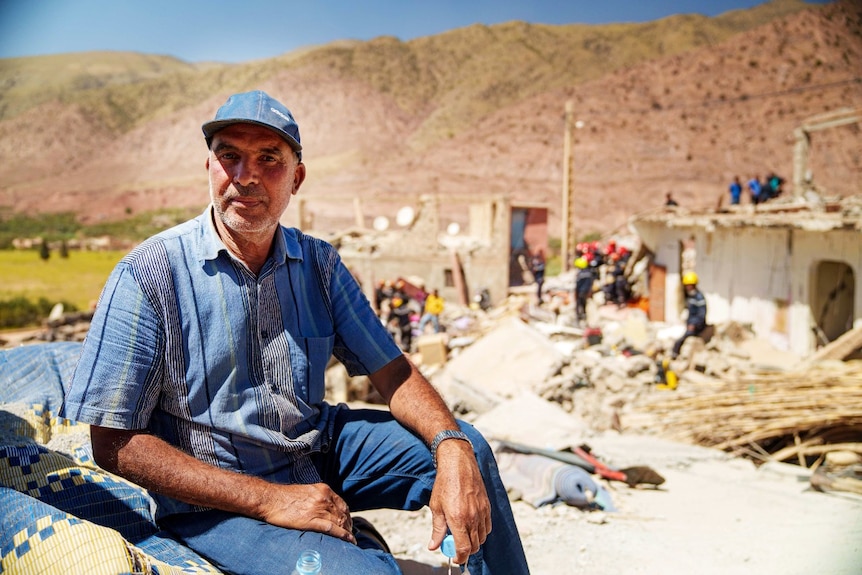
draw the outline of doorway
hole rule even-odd
[[[818,346],[823,345],[834,340],[852,328],[855,315],[854,303],[855,291],[855,276],[852,268],[844,262],[823,260],[815,264],[813,274],[811,296],[811,306]]]
[[[547,259],[548,251],[547,218],[548,209],[540,207],[515,206],[511,207],[510,228],[509,265],[509,287],[530,284],[533,280],[530,270],[530,258],[535,255],[540,255],[543,259]]]

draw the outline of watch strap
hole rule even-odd
[[[430,448],[431,453],[434,466],[437,467],[437,458],[436,454],[438,446],[442,442],[449,439],[456,439],[465,441],[472,446],[472,443],[467,435],[461,431],[448,429],[450,430],[444,430],[436,434],[432,441]]]

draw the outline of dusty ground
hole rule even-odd
[[[618,467],[645,464],[657,469],[667,480],[659,489],[633,489],[621,483],[606,483],[619,510],[613,513],[587,512],[563,505],[534,508],[518,500],[513,505],[531,571],[535,575],[721,574],[848,575],[862,574],[862,497],[817,492],[810,489],[807,472],[798,466],[772,463],[757,469],[750,461],[733,458],[722,452],[648,437],[612,433],[589,439],[591,446]],[[413,513],[376,511],[362,513],[383,533],[397,557],[426,566],[441,565],[441,555],[425,550],[430,534],[430,514],[426,511]]]

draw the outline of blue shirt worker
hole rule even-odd
[[[326,573],[399,574],[400,566],[382,545],[355,528],[352,512],[376,508],[415,510],[427,505],[431,511],[429,550],[437,550],[449,530],[454,538],[457,563],[466,563],[471,574],[528,574],[523,549],[491,449],[474,427],[455,419],[441,397],[395,344],[332,245],[278,222],[306,177],[298,125],[288,108],[262,91],[234,94],[202,128],[208,149],[207,166],[211,203],[199,217],[158,234],[136,247],[116,266],[104,288],[64,404],[64,417],[90,424],[93,453],[97,464],[148,489],[155,499],[158,524],[226,573],[288,575],[301,551],[312,547],[322,554]],[[332,354],[353,374],[366,374],[390,410],[355,410],[325,402],[324,371]]]
[[[741,183],[738,176],[735,176],[732,182],[729,187],[729,189],[731,200],[731,205],[736,205],[740,204],[742,189]]]
[[[756,175],[747,182],[747,186],[750,194],[751,203],[756,205],[762,201],[761,194],[762,189],[762,185],[758,177]]]
[[[686,330],[682,336],[676,341],[673,347],[671,356],[673,359],[677,358],[684,342],[689,337],[698,335],[705,329],[706,325],[707,306],[705,298],[701,292],[697,289],[698,277],[695,272],[690,271],[683,274],[682,282],[686,293],[686,305],[688,317],[686,323]]]

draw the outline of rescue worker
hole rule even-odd
[[[392,281],[386,280],[380,280],[375,290],[375,306],[378,317],[382,317],[389,314],[388,313],[389,304],[393,295]]]
[[[586,319],[586,304],[587,300],[592,294],[593,285],[595,278],[593,271],[589,266],[587,259],[583,257],[579,257],[574,262],[577,269],[575,284],[576,316],[577,323],[579,324]]]
[[[698,281],[698,277],[696,273],[692,271],[688,271],[683,274],[682,282],[686,293],[687,323],[685,332],[675,343],[672,350],[671,356],[672,360],[677,358],[684,342],[688,337],[697,336],[702,333],[706,326],[707,305],[705,298],[697,287]]]
[[[629,298],[629,289],[628,280],[625,273],[626,266],[619,252],[614,252],[611,256],[611,260],[614,291],[614,300],[619,308],[624,308]]]

